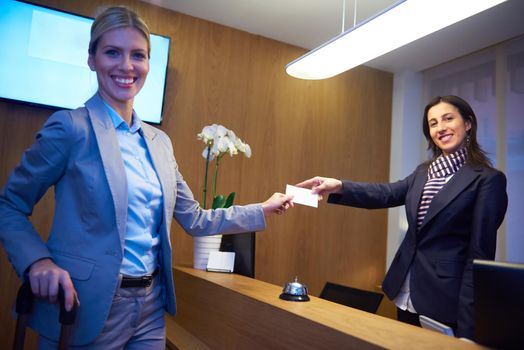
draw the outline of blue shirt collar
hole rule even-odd
[[[132,133],[138,132],[141,128],[141,122],[140,120],[133,111],[132,118],[132,122],[130,128],[127,124],[111,106],[107,102],[102,99],[103,103],[106,108],[111,119],[115,129],[121,129],[128,130]]]

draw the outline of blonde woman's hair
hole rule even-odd
[[[91,34],[88,52],[93,56],[96,52],[98,43],[103,34],[114,29],[126,27],[131,27],[136,29],[142,33],[147,40],[148,52],[148,56],[150,56],[150,50],[151,46],[150,41],[150,30],[144,21],[137,13],[125,6],[117,6],[115,7],[110,7],[104,10],[96,18],[91,27]]]

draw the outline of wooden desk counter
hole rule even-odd
[[[200,342],[200,348],[226,349],[383,349],[486,349],[481,346],[412,326],[383,317],[344,306],[311,296],[310,302],[291,302],[278,299],[283,287],[234,274],[211,273],[187,267],[176,266],[174,270],[177,299],[177,315],[173,318],[167,315],[168,338],[172,336],[177,337],[175,328],[180,327],[195,337]]]

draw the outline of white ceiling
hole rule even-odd
[[[142,0],[147,2],[189,15],[290,44],[308,49],[312,49],[341,33],[342,29],[343,0]],[[392,72],[400,72],[406,70],[419,71],[481,49],[502,41],[524,34],[524,0],[509,0],[505,3],[414,42],[366,63],[368,66]],[[398,0],[357,0],[356,20],[357,24],[396,3]],[[351,28],[354,22],[354,0],[346,0],[345,29]]]

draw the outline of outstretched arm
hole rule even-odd
[[[340,193],[342,189],[342,181],[337,179],[317,176],[302,182],[295,186],[305,188],[310,188],[314,194],[318,194],[320,201],[326,195],[334,193]]]

